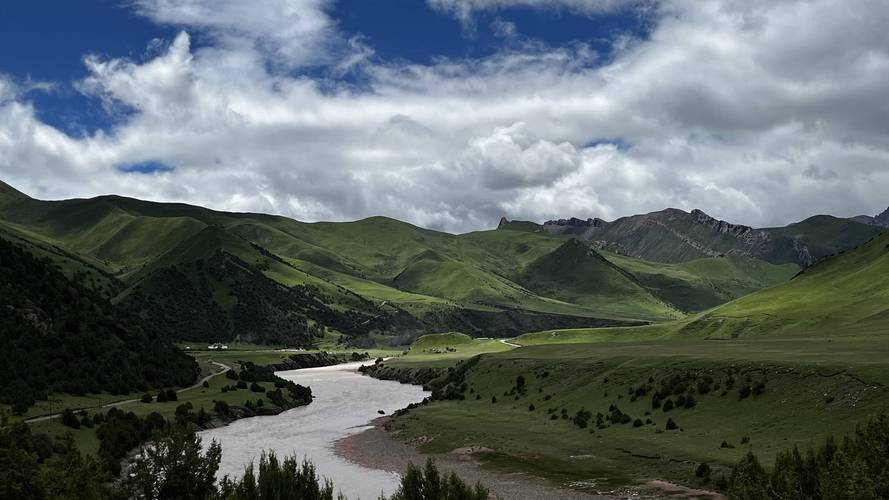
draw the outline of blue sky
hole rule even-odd
[[[32,196],[51,199],[112,193],[161,201],[181,201],[220,209],[277,213],[304,220],[347,220],[383,214],[428,227],[458,232],[493,227],[501,217],[536,220],[575,216],[610,218],[668,208],[701,209],[721,219],[757,226],[781,225],[819,212],[845,216],[878,213],[889,204],[889,36],[889,5],[881,0],[428,0],[85,0],[77,1],[11,0],[0,3],[0,178]]]
[[[127,1],[115,0],[8,0],[0,8],[0,71],[22,81],[33,80],[51,82],[56,85],[52,92],[34,91],[28,96],[43,121],[74,135],[88,134],[118,124],[124,116],[106,113],[96,99],[78,92],[72,84],[88,75],[82,60],[86,53],[112,58],[129,58],[140,61],[152,56],[151,41],[171,40],[182,27],[154,22],[137,13]],[[389,0],[340,0],[332,4],[331,15],[345,34],[357,35],[375,51],[375,57],[385,60],[427,64],[439,58],[476,58],[489,56],[511,45],[531,42],[559,46],[587,43],[607,61],[615,37],[628,36],[644,37],[650,18],[630,8],[593,15],[569,10],[542,10],[524,6],[477,14],[470,26],[456,18],[421,1]],[[192,35],[192,48],[198,48],[208,43],[198,31]],[[323,68],[300,68],[311,75],[320,72]],[[503,32],[504,25],[516,29],[512,36]]]

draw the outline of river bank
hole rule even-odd
[[[504,500],[535,500],[555,498],[567,500],[621,500],[625,499],[642,500],[668,499],[677,500],[723,500],[722,496],[712,492],[690,488],[663,481],[653,480],[636,487],[629,487],[606,495],[589,493],[550,483],[545,480],[525,473],[500,471],[485,466],[476,458],[476,454],[493,451],[482,448],[459,448],[448,454],[427,455],[420,452],[411,444],[401,440],[385,428],[392,417],[384,416],[374,420],[371,427],[359,433],[344,437],[336,441],[334,449],[337,456],[364,467],[400,474],[406,469],[409,463],[424,464],[428,458],[433,458],[441,470],[455,473],[469,484],[481,483],[489,489],[493,498]]]

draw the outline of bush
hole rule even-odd
[[[535,409],[536,409],[534,404],[530,404],[528,408],[529,411],[535,411]]]
[[[635,419],[633,423],[633,427],[640,427],[643,425],[643,421],[641,419],[637,418],[638,419]]]
[[[709,481],[711,474],[711,470],[710,466],[706,463],[701,463],[697,468],[695,472],[696,477],[703,479],[705,481]]]
[[[65,408],[61,416],[61,423],[66,426],[75,429],[80,429],[81,425],[81,422],[70,408]]]
[[[253,392],[262,393],[266,392],[266,389],[261,385],[255,382],[252,382],[250,386],[250,390]]]
[[[167,402],[167,396],[166,391],[160,391],[157,395],[155,400],[159,403],[163,403]]]
[[[209,388],[209,382],[205,380],[204,382],[203,380],[202,387],[205,388]]]
[[[673,403],[672,399],[667,399],[663,404],[663,412],[667,412],[671,411],[674,407],[674,403]]]
[[[239,389],[247,389],[248,387],[247,383],[243,380],[239,380],[236,384],[236,388]]]
[[[672,418],[669,418],[665,426],[667,430],[674,430],[679,428]]]
[[[143,403],[151,403],[153,402],[153,398],[151,394],[145,393],[147,394],[143,394],[140,401]]]
[[[750,396],[751,392],[751,388],[750,386],[745,384],[739,388],[738,395],[739,395],[739,399],[745,399]]]
[[[406,500],[423,499],[427,500],[440,499],[485,500],[489,498],[489,491],[478,483],[473,488],[465,484],[460,478],[453,474],[447,475],[440,473],[431,458],[422,469],[410,463],[405,474],[402,478],[400,487],[388,500]]]
[[[689,409],[695,406],[696,406],[697,403],[694,397],[690,395],[688,395],[685,401],[684,408]]]
[[[214,402],[214,412],[221,415],[228,415],[230,410],[229,405],[224,401],[219,400]]]

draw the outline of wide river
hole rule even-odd
[[[333,481],[336,489],[343,492],[349,499],[377,500],[381,492],[390,494],[396,489],[399,481],[398,475],[357,465],[338,457],[334,452],[334,443],[341,438],[366,430],[371,421],[380,416],[377,410],[383,410],[387,415],[412,403],[418,402],[430,394],[420,387],[396,382],[379,380],[359,374],[356,369],[363,363],[350,363],[335,366],[278,372],[280,377],[311,387],[315,399],[310,405],[293,409],[275,416],[258,417],[239,420],[225,427],[200,432],[205,446],[215,439],[223,446],[219,476],[241,477],[247,464],[257,461],[263,450],[274,450],[280,458],[291,455],[308,458],[315,464],[320,475]]]

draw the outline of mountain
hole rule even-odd
[[[598,248],[615,253],[655,262],[675,264],[710,257],[735,256],[755,258],[779,265],[791,263],[805,268],[818,260],[839,251],[851,249],[879,233],[873,219],[842,219],[825,215],[813,217],[784,227],[759,229],[715,219],[698,209],[687,212],[677,209],[666,210],[621,218],[611,222],[597,218],[583,219],[573,218],[548,221],[541,225],[532,222],[501,220],[498,229],[575,236],[591,242]],[[889,225],[889,210],[885,217]]]
[[[776,264],[795,263],[804,267],[811,264],[812,258],[806,247],[791,239],[766,231],[718,220],[697,209],[687,212],[677,209],[668,209],[661,211],[620,218],[611,222],[596,218],[584,220],[574,218],[545,222],[540,230],[552,234],[571,234],[592,242],[598,247],[612,252],[656,262],[673,263],[685,262],[701,258],[731,255],[755,257]]]
[[[801,269],[795,264],[773,264],[749,257],[735,256],[705,258],[674,264],[652,262],[608,252],[602,253],[608,260],[629,273],[654,296],[682,311],[692,313],[711,308],[756,291],[785,282],[798,273]]]
[[[873,218],[872,224],[885,228],[889,228],[889,207],[887,210],[878,215]]]
[[[18,198],[20,199],[25,198],[29,198],[24,194],[4,182],[0,181],[0,198],[9,198],[13,199]]]
[[[529,289],[547,296],[608,311],[612,315],[629,317],[647,317],[661,319],[672,319],[683,316],[675,307],[655,297],[630,274],[608,260],[586,244],[572,238],[554,251],[531,262],[516,280]]]
[[[837,218],[829,215],[818,215],[783,227],[765,229],[770,233],[786,237],[803,243],[816,261],[827,256],[850,249],[879,234],[883,230],[875,225],[865,225],[850,219]]]
[[[113,304],[96,292],[69,278],[48,258],[38,258],[13,238],[0,237],[0,361],[0,403],[11,404],[18,414],[52,391],[76,394],[108,392],[115,394],[125,394],[150,388],[188,385],[195,380],[198,370],[194,360],[177,349],[162,330],[125,307]]]
[[[788,279],[799,270],[796,262],[809,248],[797,238],[717,221],[698,211],[669,210],[607,222],[599,219],[556,221],[543,225],[503,220],[499,229],[457,235],[425,229],[382,216],[351,222],[306,223],[279,216],[221,212],[180,203],[157,203],[117,196],[42,202],[6,189],[0,199],[0,234],[18,238],[37,256],[49,258],[70,278],[153,321],[177,340],[204,341],[239,340],[297,346],[339,343],[361,346],[403,343],[425,333],[455,330],[481,336],[514,335],[542,329],[638,324],[680,318]]]
[[[873,334],[884,335],[889,317],[889,233],[884,233],[858,248],[829,257],[807,269],[791,281],[745,296],[682,322],[677,333],[703,335],[710,337],[734,337],[746,335],[789,333],[806,335]]]
[[[453,329],[480,334],[509,334],[544,328],[621,324],[664,319],[676,314],[665,304],[660,311],[640,311],[638,315],[616,314],[613,309],[565,301],[529,290],[514,280],[529,262],[557,249],[565,239],[543,234],[506,234],[494,231],[455,235],[432,231],[381,216],[348,223],[307,223],[270,215],[220,212],[183,204],[155,203],[116,196],[58,201],[0,197],[0,232],[26,239],[36,251],[66,255],[110,281],[114,300],[137,309],[183,340],[213,341],[236,338],[258,342],[305,346],[323,341],[366,345],[389,338],[392,343],[424,333]]]

